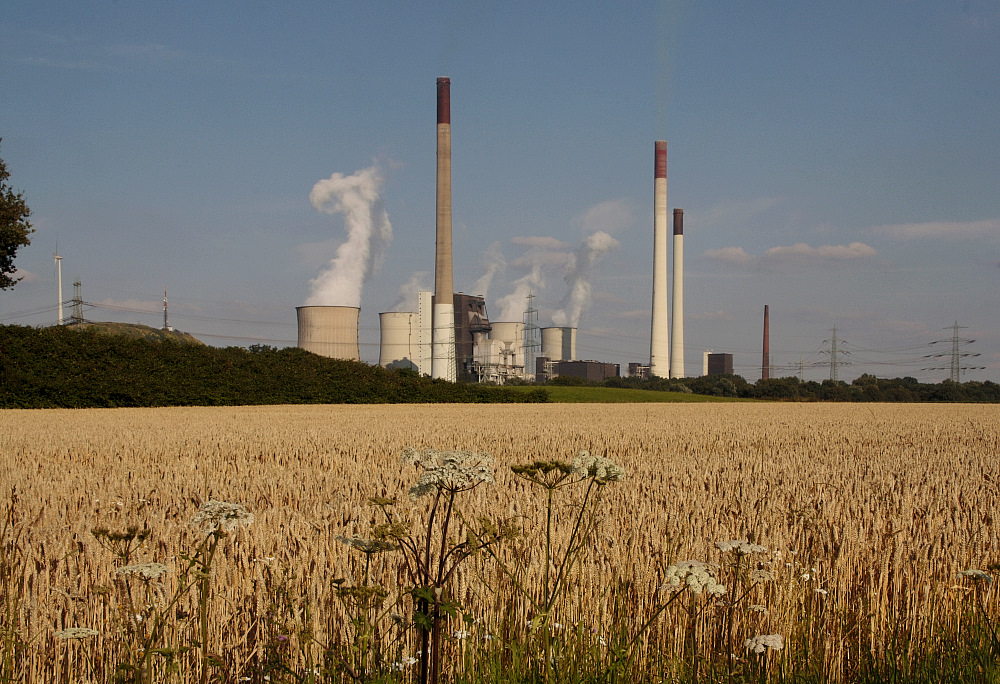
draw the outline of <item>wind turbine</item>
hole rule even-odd
[[[58,247],[56,244],[56,249],[54,255],[54,262],[56,266],[57,272],[58,300],[58,318],[57,325],[63,325],[63,302],[62,285],[61,264],[62,258],[58,253]]]

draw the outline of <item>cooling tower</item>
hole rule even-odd
[[[576,328],[568,327],[550,327],[541,329],[541,356],[546,357],[552,361],[567,361],[576,360]]]
[[[490,334],[490,339],[498,343],[497,348],[505,352],[497,352],[498,356],[494,361],[515,366],[524,364],[524,333],[525,323],[519,322],[493,322]]]
[[[684,321],[683,298],[683,209],[674,209],[673,244],[673,282],[670,342],[671,342],[670,373],[670,378],[682,378],[687,376],[684,365]]]
[[[450,78],[440,76],[437,80],[437,148],[435,290],[433,309],[432,356],[432,378],[456,381],[455,342],[453,288],[452,241],[451,154],[450,98]]]
[[[325,357],[360,361],[358,329],[360,308],[356,307],[332,306],[302,306],[296,308],[298,324],[298,347]]]
[[[654,198],[653,283],[650,358],[650,376],[669,377],[669,370],[667,270],[667,141],[656,141],[654,147]]]
[[[384,312],[379,314],[380,320],[380,349],[379,366],[395,368],[402,367],[418,370],[419,361],[419,323],[418,314],[414,312]]]

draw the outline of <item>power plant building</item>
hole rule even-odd
[[[601,362],[590,360],[553,360],[543,356],[536,359],[536,380],[545,381],[561,376],[577,377],[589,381],[599,382],[609,378],[620,376],[620,368],[619,364]]]
[[[707,356],[707,375],[733,375],[733,354],[723,353],[709,353]]]

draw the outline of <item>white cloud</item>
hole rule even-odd
[[[632,210],[624,199],[615,199],[605,201],[595,205],[576,218],[574,222],[578,225],[587,233],[592,233],[599,231],[614,233],[619,232],[633,223],[634,215]]]
[[[746,252],[742,247],[726,247],[718,249],[707,249],[703,252],[703,256],[712,259],[729,263],[749,263],[754,257]]]
[[[534,249],[559,250],[568,250],[571,246],[570,244],[559,240],[553,237],[537,236],[516,236],[510,239],[513,244]]]
[[[778,258],[782,259],[791,258],[812,258],[841,260],[865,258],[877,255],[877,251],[868,245],[860,242],[853,242],[848,245],[827,245],[816,247],[812,247],[804,243],[799,243],[789,246],[780,246],[769,248],[762,257],[769,259]]]
[[[741,247],[727,247],[716,249],[707,249],[702,254],[707,258],[726,263],[761,267],[778,266],[791,264],[844,261],[865,259],[876,256],[877,252],[873,247],[861,242],[853,242],[846,245],[825,245],[814,247],[804,243],[797,243],[792,245],[771,247],[759,256],[749,254]]]
[[[876,233],[884,234],[897,239],[941,239],[960,240],[984,238],[1000,239],[1000,219],[966,222],[935,222],[885,225],[877,226],[873,229]]]
[[[39,276],[34,272],[21,269],[15,268],[12,278],[16,280],[20,279],[21,283],[25,284],[38,281],[40,280]]]

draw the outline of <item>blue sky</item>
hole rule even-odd
[[[295,310],[347,237],[344,214],[315,209],[309,195],[319,181],[372,169],[392,235],[361,289],[361,356],[378,361],[378,312],[409,306],[408,291],[433,285],[435,130],[435,79],[452,78],[455,289],[486,294],[489,315],[497,321],[519,282],[532,282],[543,327],[564,304],[566,261],[598,231],[613,238],[589,269],[590,299],[580,314],[578,356],[612,362],[648,362],[651,283],[653,142],[668,140],[668,205],[685,209],[686,372],[699,375],[703,349],[734,353],[736,371],[752,381],[759,377],[763,306],[770,305],[772,374],[827,379],[833,327],[843,354],[839,377],[848,380],[862,373],[940,381],[950,367],[952,324],[959,323],[967,367],[961,379],[1000,379],[1000,2],[920,0],[828,3],[686,1],[610,3],[198,2],[151,3],[13,0],[0,27],[0,154],[33,211],[34,242],[16,258],[24,282],[0,294],[0,322],[36,325],[54,323],[57,297],[52,255],[59,243],[66,300],[79,277],[89,319],[161,324],[163,286],[169,292],[171,324],[215,345],[296,344]]]

